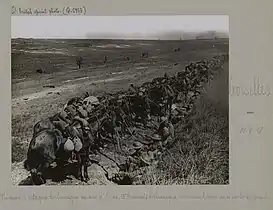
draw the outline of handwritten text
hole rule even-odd
[[[56,15],[54,16],[61,15],[59,16],[66,15],[85,15],[86,13],[86,8],[85,6],[79,7],[72,7],[68,6],[61,8],[25,8],[17,7],[14,5],[13,4],[11,11],[12,15],[28,15],[41,16],[45,15],[48,16],[48,15],[52,16]]]

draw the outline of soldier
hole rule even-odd
[[[117,105],[116,109],[117,117],[120,121],[121,131],[124,132],[126,131],[126,111],[128,115],[129,113],[129,111],[127,105],[128,105],[125,99],[120,96],[119,96],[117,101]]]
[[[162,148],[167,145],[167,143],[173,140],[174,138],[174,128],[172,124],[168,118],[166,117],[161,117],[161,122],[158,129],[158,132],[161,137],[160,147]]]
[[[89,96],[87,97],[83,100],[82,107],[86,110],[87,114],[90,114],[94,108],[95,108],[100,105],[100,103],[97,97],[93,96]]]
[[[150,105],[147,94],[145,94],[145,88],[140,88],[139,92],[138,93],[138,99],[139,97],[138,103],[138,107],[139,113],[142,115],[140,116],[145,127],[146,127],[147,121],[151,119],[150,116]]]
[[[140,157],[141,157],[143,148],[143,145],[139,142],[134,142],[132,145],[132,150],[126,161],[127,167],[127,172],[132,172],[136,170],[140,167],[146,165],[145,162],[142,161]]]
[[[129,87],[129,92],[134,93],[134,94],[138,92],[137,86],[136,88],[133,84],[132,82]]]
[[[90,96],[89,93],[90,92],[85,92],[84,98],[86,98]]]
[[[106,64],[108,60],[107,56],[104,56],[104,64]]]
[[[80,100],[76,98],[69,100],[64,109],[59,113],[59,117],[58,120],[53,122],[56,126],[60,128],[62,133],[68,133],[68,136],[73,143],[74,147],[76,151],[80,148],[82,147],[77,138],[81,138],[82,140],[83,136],[77,130],[73,125],[76,121],[80,122],[81,127],[82,131],[84,129],[90,129],[89,124],[87,121],[88,116],[87,111],[83,109],[82,104]],[[68,139],[66,146],[71,144]],[[68,150],[69,152],[69,148],[65,148]]]
[[[174,101],[175,95],[174,91],[173,90],[170,86],[171,85],[166,85],[164,86],[165,94],[165,98],[166,102],[165,109],[165,113],[170,115],[171,111],[171,107]]]
[[[71,123],[71,119],[68,115],[65,109],[62,109],[58,115],[58,121],[62,121],[67,124],[70,124]]]
[[[77,130],[65,121],[61,119],[62,118],[58,116],[54,118],[56,119],[52,119],[52,122],[56,127],[62,134],[63,137],[67,139],[64,145],[64,151],[72,153],[71,154],[70,159],[67,161],[71,163],[71,159],[73,159],[72,154],[73,156],[73,150],[78,151],[82,148],[82,144],[78,134],[77,135]]]
[[[75,106],[75,102],[73,102],[70,104],[65,106],[64,110],[67,114],[68,116],[71,120],[78,114],[77,111],[76,107]]]
[[[78,115],[82,118],[86,120],[88,120],[88,113],[84,105],[83,105],[79,103],[77,104],[76,105],[76,109],[78,113]]]
[[[70,112],[71,118],[72,119],[76,116],[78,116],[86,120],[88,120],[88,111],[89,111],[87,106],[82,102],[86,102],[79,99],[74,99],[76,100],[70,100],[67,104],[69,105],[65,106],[65,108],[66,109],[69,114]]]
[[[164,76],[167,80],[169,77],[168,73],[166,72],[165,71]]]
[[[78,56],[76,59],[76,63],[77,63],[79,70],[82,66],[82,64],[83,58],[81,56]]]
[[[82,148],[84,143],[93,144],[94,142],[94,134],[90,128],[89,124],[86,120],[79,117],[80,116],[75,116],[73,120],[71,125],[66,126],[66,128],[65,129],[69,136],[67,141],[64,146],[64,149],[67,151],[71,151],[73,155],[74,153],[75,155],[74,151],[77,152],[79,152]],[[80,129],[78,129],[76,128],[77,124],[77,122],[80,123]],[[73,144],[70,143],[72,142]]]

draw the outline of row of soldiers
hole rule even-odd
[[[78,69],[81,69],[82,67],[83,61],[83,57],[81,56],[77,56],[76,59],[76,63],[78,67]],[[141,53],[140,57],[143,58],[147,58],[148,56],[148,52],[141,52]],[[106,64],[107,64],[108,60],[108,56],[104,56],[104,58],[103,63]],[[126,56],[124,56],[124,59],[128,61],[130,60],[130,57]]]
[[[212,73],[208,71],[221,67],[222,63],[218,56],[210,60],[205,59],[195,63],[191,63],[183,70],[173,77],[169,77],[166,73],[163,78],[158,78],[149,83],[147,83],[141,87],[137,88],[132,84],[130,86],[130,90],[136,94],[141,92],[140,96],[148,98],[146,103],[150,103],[149,98],[155,99],[159,98],[159,100],[155,102],[159,104],[162,103],[165,107],[165,111],[158,128],[155,132],[160,141],[154,141],[159,143],[157,148],[155,143],[150,146],[144,145],[138,142],[133,145],[134,151],[128,159],[126,163],[126,169],[117,174],[113,178],[117,183],[125,177],[125,176],[133,178],[137,174],[141,173],[143,166],[146,166],[150,164],[153,159],[155,164],[157,161],[157,157],[161,154],[160,150],[165,149],[167,144],[174,141],[175,131],[172,121],[173,117],[173,111],[176,110],[177,115],[185,113],[175,106],[179,101],[177,97],[177,93],[181,93],[181,88],[186,91],[185,98],[189,98],[193,100],[188,100],[189,105],[183,100],[184,107],[188,108],[188,114],[193,106],[194,98],[201,92],[202,83],[206,83],[212,77]],[[149,89],[155,88],[161,92],[166,97],[157,97],[149,95],[149,91],[145,92],[144,86]],[[195,91],[193,95],[187,94],[192,91]]]
[[[102,133],[112,133],[108,137],[113,138],[117,131],[116,128],[121,127],[121,133],[131,132],[130,128],[135,126],[134,122],[140,120],[145,128],[148,122],[155,116],[159,116],[161,120],[159,125],[151,139],[157,142],[160,149],[163,149],[174,137],[174,127],[172,121],[174,117],[174,110],[178,115],[185,114],[184,108],[187,113],[192,106],[193,100],[186,100],[193,98],[199,94],[198,89],[202,87],[201,83],[207,81],[210,75],[209,70],[220,65],[221,61],[218,57],[214,57],[213,60],[204,60],[187,65],[185,69],[180,72],[175,76],[171,77],[167,74],[160,78],[155,79],[138,87],[131,83],[128,90],[99,98],[91,96],[87,93],[81,99],[80,97],[69,100],[62,110],[54,116],[53,123],[62,133],[68,139],[65,144],[65,150],[72,151],[79,151],[82,147],[82,140],[77,137],[79,136],[82,138],[92,138],[83,136],[85,132],[78,132],[81,130],[90,130],[93,135],[93,139],[98,138],[102,138]],[[134,143],[133,148],[136,152],[131,154],[129,162],[136,162],[133,157],[139,157],[138,151],[140,147],[143,152],[143,145],[140,146],[140,143]],[[179,96],[181,93],[184,98],[182,109],[174,105],[180,102]],[[159,152],[156,147],[151,154],[151,148],[146,148],[145,152],[153,156]],[[189,96],[189,92],[195,93]]]

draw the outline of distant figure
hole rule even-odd
[[[44,70],[45,69],[40,68],[36,70],[36,73],[41,73],[39,74],[46,73],[46,71]]]
[[[41,69],[37,69],[36,72],[39,73],[43,73],[43,70]]]
[[[134,86],[132,82],[129,87],[129,92],[133,93],[137,93],[138,91],[137,87]]]
[[[76,59],[76,63],[77,63],[79,69],[81,69],[82,65],[83,58],[80,56],[79,55]]]
[[[104,56],[104,64],[106,64],[108,60],[107,56]]]
[[[141,55],[142,58],[148,57],[148,52],[142,52]]]
[[[85,92],[84,98],[86,98],[90,96],[88,92]]]
[[[176,48],[175,47],[174,52],[179,52],[180,50],[180,48]]]

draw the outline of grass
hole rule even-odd
[[[172,184],[177,185],[182,185],[221,184],[229,184],[229,123],[228,118],[229,109],[228,102],[229,98],[228,93],[228,63],[225,63],[222,71],[217,75],[211,83],[206,86],[204,90],[200,95],[195,104],[195,112],[193,118],[193,126],[192,131],[188,136],[179,131],[176,135],[177,141],[171,149],[164,152],[157,168],[150,169],[140,180],[141,183],[147,185],[168,185]]]

